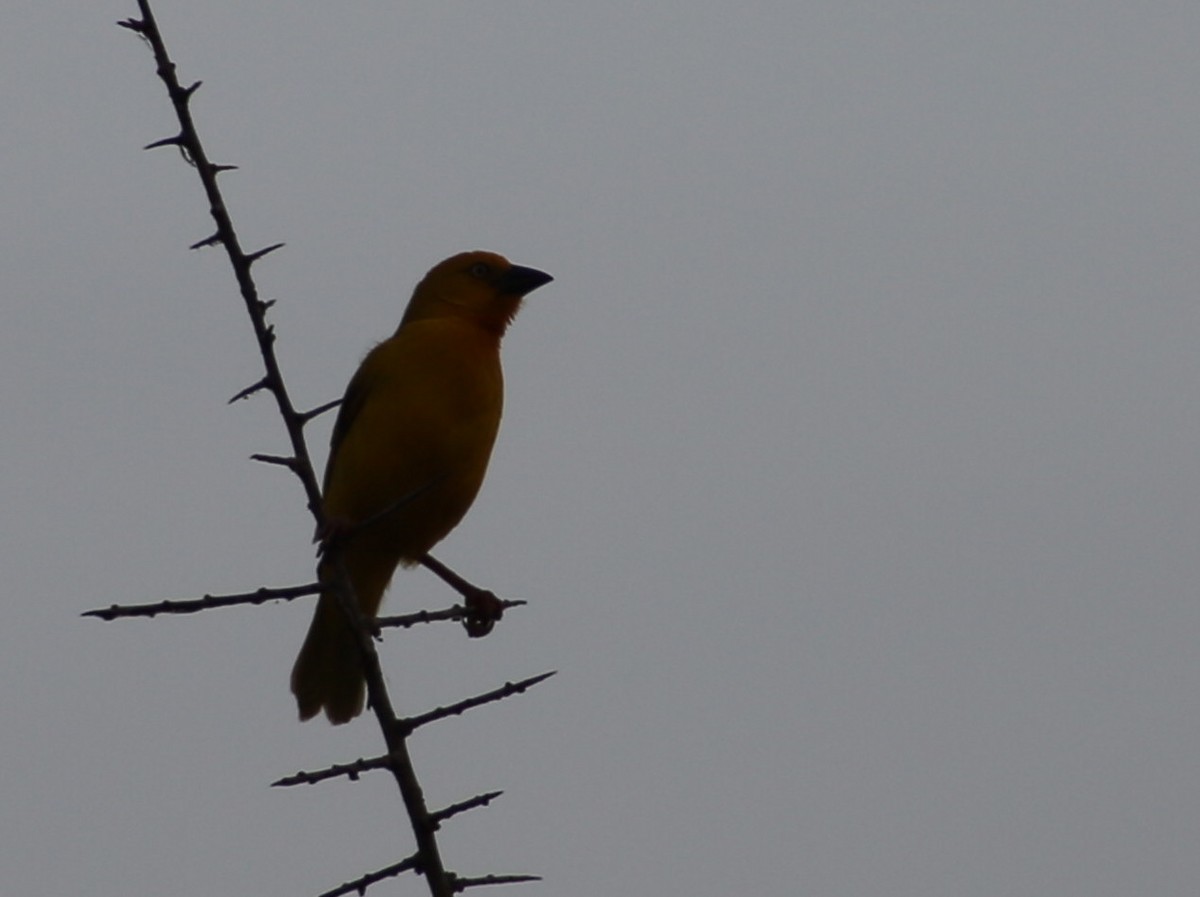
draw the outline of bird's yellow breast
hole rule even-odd
[[[473,502],[482,482],[501,420],[503,388],[498,339],[465,319],[445,318],[410,322],[367,355],[346,398],[356,403],[352,418],[332,450],[327,471],[324,501],[327,517],[346,523],[359,523],[385,511],[362,535],[401,562],[414,563],[457,524]]]

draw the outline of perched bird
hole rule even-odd
[[[373,619],[397,565],[414,565],[458,524],[472,503],[482,483],[501,418],[503,389],[499,351],[501,339],[527,294],[553,279],[542,271],[512,264],[495,253],[476,251],[456,255],[436,265],[416,287],[395,335],[371,349],[349,383],[334,427],[323,487],[323,510],[363,614]],[[365,687],[355,639],[331,593],[322,594],[290,679],[302,721],[323,710],[332,723],[345,723],[362,712]],[[327,582],[334,576],[327,554],[317,570],[320,581]]]

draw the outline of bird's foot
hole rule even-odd
[[[473,587],[464,595],[466,614],[463,619],[463,624],[469,637],[478,638],[485,636],[491,632],[496,622],[502,618],[504,606],[501,600],[491,591]]]

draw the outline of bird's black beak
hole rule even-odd
[[[502,273],[496,285],[501,295],[523,296],[550,282],[554,279],[551,275],[533,268],[516,265],[512,266]]]

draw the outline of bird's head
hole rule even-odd
[[[536,269],[515,265],[499,254],[483,251],[471,251],[452,256],[433,267],[416,287],[400,326],[416,320],[454,317],[471,319],[485,329],[502,334],[517,312],[524,296],[554,279],[550,275]]]

